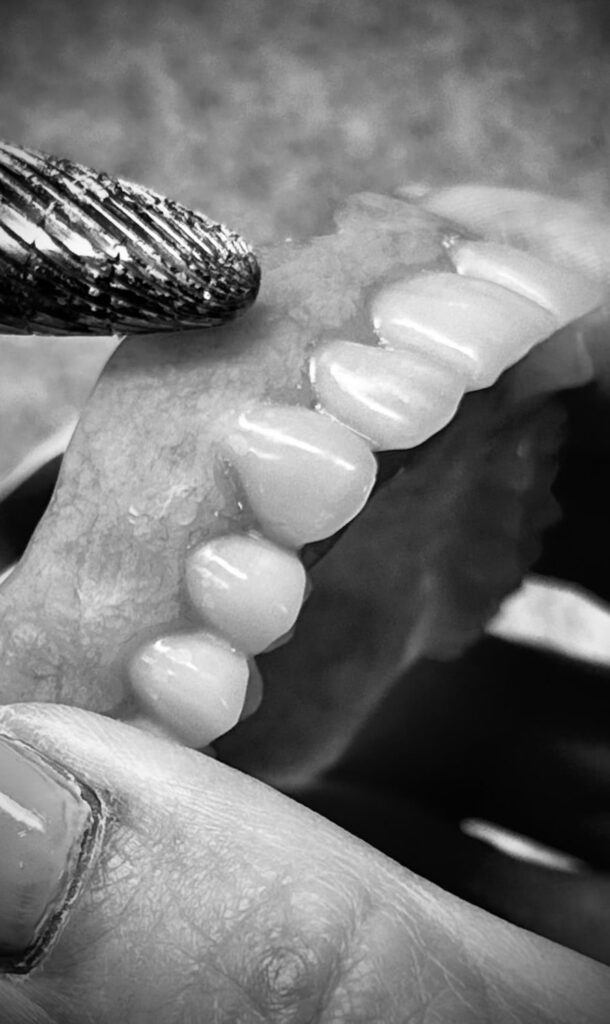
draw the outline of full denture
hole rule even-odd
[[[124,716],[135,711],[127,671],[160,640],[190,636],[202,619],[184,582],[184,569],[202,545],[222,536],[269,532],[270,540],[294,548],[342,528],[360,508],[373,480],[361,481],[362,500],[336,519],[331,516],[318,536],[272,522],[273,496],[263,490],[256,499],[247,465],[251,446],[239,447],[244,415],[266,420],[314,417],[360,446],[361,465],[374,441],[345,415],[355,434],[327,415],[343,417],[319,371],[310,378],[310,360],[342,342],[372,346],[374,324],[384,344],[396,348],[396,335],[386,327],[404,294],[423,298],[468,294],[467,317],[506,290],[499,282],[476,281],[461,288],[455,262],[460,237],[433,214],[398,200],[366,195],[352,199],[338,218],[341,231],[303,245],[286,245],[267,253],[260,302],[246,319],[230,327],[176,335],[128,337],[111,359],[85,411],[65,460],[55,497],[26,554],[0,595],[0,644],[3,648],[3,697],[7,700],[56,700]],[[434,438],[428,425],[412,436],[413,451],[381,453],[379,464],[403,469],[367,506],[326,559],[312,570],[315,588],[292,643],[291,666],[282,647],[262,658],[266,697],[258,712],[217,744],[224,759],[274,781],[296,783],[333,760],[406,663],[425,653],[450,656],[472,640],[535,555],[532,538],[556,514],[549,493],[559,436],[557,410],[545,390],[522,392],[523,365],[505,374],[494,389],[466,396],[452,422]],[[561,324],[539,305],[533,309],[534,328],[528,333],[530,299],[505,293],[524,329],[501,332],[500,356],[480,371],[470,348],[452,359],[456,377],[465,390],[486,385]],[[444,411],[433,430],[445,426],[460,397],[448,387]],[[594,304],[592,292],[573,316]],[[556,361],[557,350],[550,341],[547,358]],[[422,319],[410,327],[421,336]],[[140,672],[135,689],[146,685]]]

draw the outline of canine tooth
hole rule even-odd
[[[453,354],[457,351],[469,360],[471,369],[470,390],[490,386],[506,368],[519,361],[533,346],[551,335],[556,329],[556,319],[546,310],[522,296],[490,282],[453,274],[435,273],[413,278],[387,286],[375,298],[372,309],[374,327],[381,340],[392,347],[407,347],[414,330],[425,337],[432,350],[442,359],[445,352]]]
[[[249,669],[246,658],[211,635],[200,633],[166,635],[144,645],[133,657],[128,667],[129,678],[142,710],[169,730],[183,744],[196,748],[204,747],[233,727],[239,719],[245,700]]]
[[[579,273],[544,261],[532,255],[510,247],[488,242],[461,242],[450,249],[450,257],[459,274],[489,281],[511,290],[549,310],[557,319],[557,325],[561,326],[591,311],[603,302],[603,291],[600,284]]]
[[[451,365],[432,360],[424,353],[396,351],[340,340],[321,345],[315,350],[310,363],[310,371],[315,392],[322,408],[352,429],[367,437],[375,450],[407,448],[419,444],[445,426],[454,415],[465,389],[463,376]]]
[[[294,547],[330,536],[349,522],[364,506],[373,486],[376,472],[376,461],[366,443],[342,425],[303,407],[281,406],[266,407],[261,405],[238,416],[235,426],[223,443],[224,450],[236,469],[252,510],[263,532],[272,539]]]
[[[240,535],[229,535],[215,538],[199,547],[187,557],[185,577],[187,588],[192,602],[204,622],[224,635],[237,647],[251,654],[259,653],[290,630],[296,620],[303,601],[306,578],[305,570],[297,556],[262,538]]]

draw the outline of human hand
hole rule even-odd
[[[58,851],[80,837],[68,833],[57,798],[41,794],[28,766],[14,760],[23,742],[72,773],[98,795],[102,826],[79,872],[79,885],[56,940],[28,974],[6,974],[0,981],[0,1014],[8,1024],[75,1024],[123,1021],[135,1024],[301,1021],[392,1024],[432,1014],[439,1022],[551,1024],[605,1024],[610,1003],[610,977],[603,966],[507,924],[449,895],[282,795],[212,759],[85,711],[49,705],[15,705],[0,712],[1,735],[18,741],[15,747],[0,739],[0,760],[4,782],[1,946],[5,956],[25,939],[64,865]]]
[[[447,919],[440,915],[440,922],[435,909],[431,916],[435,921],[416,913],[415,905],[409,901],[403,902],[406,885],[411,894],[418,892],[417,885],[408,874],[399,872],[395,865],[389,865],[383,859],[377,861],[374,854],[366,854],[374,858],[368,865],[374,864],[373,874],[365,870],[365,864],[355,851],[361,851],[361,847],[355,845],[343,835],[328,831],[329,827],[317,819],[302,817],[300,829],[296,823],[302,815],[307,813],[284,802],[278,796],[272,798],[281,802],[273,805],[273,812],[263,812],[262,819],[258,817],[258,802],[262,800],[263,809],[267,798],[258,796],[261,791],[257,790],[257,808],[250,817],[245,817],[241,812],[243,800],[238,799],[243,779],[232,774],[229,777],[239,780],[235,791],[228,789],[219,791],[220,801],[231,799],[233,814],[240,808],[240,812],[234,820],[249,822],[251,830],[247,831],[247,840],[250,845],[244,852],[245,859],[241,864],[244,879],[250,879],[249,871],[254,873],[260,885],[260,863],[264,862],[271,865],[272,888],[275,893],[289,893],[298,909],[299,904],[311,905],[312,902],[318,911],[321,906],[317,891],[312,894],[310,889],[295,893],[288,883],[282,887],[287,878],[288,864],[292,867],[291,879],[295,872],[304,877],[305,863],[302,857],[302,849],[306,835],[311,835],[314,826],[318,832],[317,843],[321,852],[320,859],[314,860],[316,877],[322,877],[325,883],[323,889],[325,894],[330,890],[339,888],[339,874],[342,880],[342,892],[348,890],[348,906],[358,906],[363,891],[353,887],[353,879],[345,867],[346,863],[354,864],[360,876],[366,879],[364,887],[368,899],[369,893],[378,885],[378,878],[386,878],[386,872],[390,871],[390,883],[387,891],[384,890],[379,928],[374,928],[372,937],[365,936],[364,945],[368,948],[360,964],[364,980],[363,987],[366,993],[361,997],[357,995],[357,983],[353,977],[345,983],[350,990],[346,995],[334,988],[331,982],[330,989],[332,989],[331,998],[334,998],[341,1008],[335,1012],[335,1019],[363,1020],[375,1019],[374,1014],[381,1020],[403,1020],[407,1006],[407,1014],[417,1012],[421,1004],[413,1003],[413,975],[402,972],[402,964],[414,956],[412,920],[421,921],[426,937],[425,968],[429,971],[429,949],[433,946],[437,956],[439,947],[444,948],[440,973],[443,976],[442,987],[436,989],[434,981],[423,983],[423,1003],[427,1005],[433,999],[442,1007],[446,1020],[457,1020],[462,1011],[459,1004],[462,997],[465,999],[464,1020],[485,1019],[485,1014],[490,1012],[484,1006],[482,991],[486,990],[492,993],[492,997],[497,1000],[493,1010],[493,1019],[502,1020],[503,1002],[513,1000],[511,1013],[519,1015],[519,1020],[554,1020],[570,1019],[575,1013],[588,1013],[593,1020],[598,1012],[599,1019],[604,1019],[603,1014],[608,1007],[608,996],[604,988],[604,974],[586,965],[586,962],[569,954],[557,954],[553,947],[534,941],[525,945],[523,936],[517,932],[516,947],[511,949],[510,956],[507,953],[504,942],[511,933],[510,929],[494,933],[495,922],[492,919],[485,919],[483,915],[469,916],[472,912],[463,905],[439,895],[440,903],[446,908],[450,908],[449,916],[457,915],[458,927],[467,938],[465,947],[460,946],[460,951],[453,962],[451,951],[444,944],[447,941]],[[37,708],[38,709],[8,710],[9,729],[16,727],[22,738],[34,738],[29,730],[33,722],[36,744],[44,748],[46,724],[54,718],[56,725],[66,713],[70,718],[70,725],[62,731],[61,747],[66,750],[70,745],[66,733],[78,734],[77,720],[82,722],[87,738],[83,742],[82,758],[76,757],[71,763],[81,776],[87,776],[87,770],[82,763],[85,760],[84,748],[89,746],[89,756],[95,762],[105,766],[107,764],[99,748],[96,755],[91,736],[87,733],[87,716],[76,712],[67,712],[58,708],[57,710]],[[78,924],[73,925],[74,911],[54,951],[50,954],[44,965],[30,976],[33,979],[50,978],[47,966],[53,957],[61,957],[62,943],[69,941],[70,927],[76,928],[76,939],[74,940],[77,945],[82,945],[83,939],[79,937]],[[174,809],[175,821],[172,818],[171,825],[178,833],[180,840],[186,848],[185,832],[194,820],[193,809],[185,798],[182,810]],[[288,844],[288,852],[274,859],[267,847],[269,832],[289,832],[297,845]],[[473,948],[476,949],[477,964],[484,949],[490,955],[486,961],[483,970],[486,979],[481,986],[480,980],[468,976],[463,954],[467,947],[466,960],[470,958]],[[176,863],[175,853],[162,858],[163,866],[159,869],[158,878],[160,884],[165,884],[169,892],[176,894],[175,882],[172,884],[172,879],[175,878]],[[122,799],[118,803],[128,807],[133,790],[128,793],[122,788],[126,784],[114,775],[110,782],[102,782],[101,778],[88,777],[91,784],[100,786],[108,792],[114,789]],[[341,947],[344,945],[336,932],[329,942],[326,934],[320,939],[318,934],[313,937],[313,946],[324,951],[324,955],[313,960],[324,960],[324,969],[328,966],[328,948]],[[268,934],[275,935],[274,928],[265,920],[264,908],[259,905],[255,911],[255,928],[261,941],[268,941]],[[287,974],[294,979],[295,967],[304,961],[297,956],[296,960],[289,955],[279,968],[269,968],[282,983]],[[499,983],[497,978],[501,960],[508,959],[511,965],[508,972],[514,974],[515,988],[521,992],[509,991],[505,987],[506,977]],[[446,977],[447,964],[454,962],[456,973],[462,980],[461,993],[447,992]],[[297,996],[294,989],[285,997],[291,1008],[297,1005],[297,1010],[292,1014],[292,1019],[299,1019],[302,1007],[308,1005],[301,988]],[[539,984],[537,988],[530,987],[531,975],[523,962],[523,953],[527,950],[527,957],[531,958],[528,966],[535,964],[535,973],[540,975],[543,986],[550,989],[546,996],[542,995]],[[179,776],[183,782],[190,777],[186,761],[180,761],[178,776],[165,776],[166,792],[167,786],[176,787]],[[133,898],[130,909],[130,919],[134,927],[140,927],[141,915],[145,911],[137,896]],[[170,984],[181,984],[183,973],[177,968],[173,969],[159,981],[165,992]],[[288,929],[292,937],[311,933],[309,920],[299,920],[294,928],[294,920]],[[112,926],[115,919],[116,904],[95,901],[98,908],[102,907],[109,916],[104,930]],[[197,990],[198,1007],[193,1010],[193,1019],[206,1019],[205,1013],[210,1013],[200,992]],[[139,744],[145,741],[133,735],[134,749],[141,750],[143,771],[149,782],[157,776],[150,774],[149,768]],[[114,993],[100,995],[92,992],[92,999],[125,998],[125,986],[119,985]],[[50,993],[48,998],[53,999],[53,970],[50,973],[51,981],[40,980],[37,991]],[[245,838],[241,847],[239,832],[231,825],[230,843],[241,853],[246,842]],[[388,923],[385,911],[391,903],[401,908],[398,923],[393,919]],[[253,973],[248,964],[245,965],[245,980],[240,977],[237,982],[246,988],[246,998],[252,998],[247,991]],[[226,915],[226,907],[231,905],[231,887],[225,884],[221,898],[224,908],[222,914]],[[335,921],[341,920],[341,908],[330,901],[328,917]],[[102,728],[107,738],[114,730],[123,728],[110,722],[99,723],[95,728]],[[138,856],[138,874],[145,863],[148,863],[151,852],[145,842],[146,849]],[[153,745],[147,749],[154,752],[154,758],[169,757],[166,747],[163,756],[156,744],[159,741],[147,740],[146,742]],[[186,917],[194,917],[185,912],[179,914],[179,936],[185,936]],[[99,1015],[107,1012],[106,1007],[100,1008],[100,1004],[94,1009],[92,1019],[113,1019],[109,1010],[106,1018]],[[171,932],[164,932],[163,939],[166,947],[168,944],[174,949],[174,942],[181,943],[183,938],[173,938]],[[61,959],[57,978],[60,987],[65,984],[70,971],[62,970]],[[226,952],[226,943],[219,942],[220,958],[223,964],[232,956]],[[259,1018],[273,1020],[271,1007],[261,1010]],[[243,965],[245,945],[240,945],[235,956]],[[242,1020],[255,1019],[254,1011],[243,1009]],[[362,998],[365,1004],[365,1010],[354,1009],[355,998]],[[343,849],[338,861],[333,853],[335,840]],[[175,1019],[190,1019],[184,1014],[190,1011],[184,1009],[183,1003],[176,1012],[184,1015]],[[211,772],[214,767],[222,772],[229,771],[221,766],[211,764],[204,770]],[[107,964],[113,958],[110,949],[107,955],[102,955],[101,961]],[[201,860],[193,859],[199,877],[202,870]],[[258,979],[264,987],[268,985],[269,978],[259,974]],[[132,1006],[134,1014],[138,996],[133,995],[133,1002],[123,1004]],[[138,776],[132,763],[130,767],[132,782]],[[255,981],[253,989],[256,998],[261,999],[260,986],[257,990]],[[415,902],[419,902],[422,891],[428,896],[428,888],[424,885]],[[133,872],[129,871],[129,864],[124,868],[127,877],[133,879]],[[418,961],[412,961],[416,972],[423,966]],[[565,975],[565,983],[563,985],[556,972],[562,972]],[[312,1015],[309,1006],[302,1015],[306,1019]],[[140,798],[135,800],[141,813],[144,809]],[[265,960],[265,957],[256,957],[258,964],[273,961]],[[196,820],[194,826],[196,832],[204,823]],[[258,953],[254,941],[245,944]],[[377,974],[377,965],[371,961],[381,961],[380,975]],[[139,844],[134,840],[126,845],[136,848]],[[306,860],[311,865],[311,851],[309,849]],[[119,894],[120,885],[113,887],[113,893]],[[328,1019],[334,1019],[331,1010],[326,1011]],[[197,915],[198,922],[206,917],[204,913]],[[327,864],[327,874],[322,873],[322,865]],[[119,856],[116,864],[127,863]],[[14,999],[14,988],[6,990],[11,992],[10,998]],[[339,968],[338,976],[343,977],[345,972]],[[81,901],[87,897],[83,894],[78,906],[85,905]],[[132,982],[135,976],[133,967],[130,974]],[[215,787],[207,785],[209,795]],[[249,800],[253,802],[253,791],[249,792]],[[196,780],[196,786],[204,780],[201,777]],[[192,890],[195,894],[200,890],[195,885]],[[506,963],[502,963],[501,972],[506,970]],[[321,1010],[317,1016],[324,1021]],[[158,835],[159,829],[153,829],[153,834]],[[226,1019],[241,1019],[235,1015]],[[377,915],[374,912],[371,920],[375,921]],[[99,863],[103,865],[104,851]],[[146,907],[150,908],[150,901],[146,900]],[[405,928],[407,918],[411,926]],[[210,939],[210,932],[202,934]],[[212,972],[219,969],[212,964]],[[150,976],[150,965],[145,968]],[[127,1019],[138,1020],[137,1015]],[[205,951],[201,952],[201,958],[205,958]],[[151,934],[150,928],[145,929],[147,934]],[[316,980],[311,983],[316,990]],[[185,813],[188,821],[180,816]],[[576,1000],[577,1010],[572,1009]],[[488,929],[492,926],[492,938]],[[580,990],[577,988],[582,982],[583,988]],[[218,860],[213,862],[221,868]],[[230,996],[226,995],[230,1007]],[[141,1015],[140,1019],[151,1019]],[[415,883],[416,889],[409,888]],[[56,727],[51,724],[51,732]],[[308,886],[312,876],[308,876]],[[473,924],[473,930],[470,930],[470,923]],[[93,925],[97,932],[98,924]],[[330,845],[325,844],[328,837]],[[65,1009],[70,1012],[69,1004]],[[164,849],[162,843],[159,852]],[[313,998],[313,1005],[318,997]],[[197,953],[193,955],[199,960]],[[451,1003],[456,997],[458,1001]],[[261,837],[264,839],[261,847]],[[298,857],[298,852],[301,852],[301,857]],[[214,860],[208,855],[208,860]],[[179,870],[182,871],[182,861]],[[68,959],[73,959],[69,953]],[[207,984],[208,992],[211,986]],[[497,945],[494,937],[498,938]],[[230,921],[227,926],[230,929]],[[282,911],[280,901],[280,912]]]

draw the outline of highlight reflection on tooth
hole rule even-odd
[[[129,678],[141,708],[154,720],[159,721],[185,745],[197,748],[205,746],[233,727],[239,719],[244,703],[249,674],[249,667],[246,658],[212,636],[201,633],[166,635],[143,646],[132,659],[128,667]]]
[[[604,300],[601,285],[579,273],[547,262],[514,248],[494,243],[465,241],[457,244],[450,251],[450,257],[459,274],[487,280],[514,291],[549,310],[557,319],[557,326],[563,325],[595,309]]]
[[[251,654],[259,653],[284,634],[294,625],[304,597],[306,573],[297,556],[262,538],[242,535],[229,535],[215,538],[196,549],[187,558],[185,575],[187,588],[192,602],[205,623],[219,631],[237,647]]]
[[[405,348],[412,344],[414,331],[426,337],[431,351],[437,350],[439,358],[456,352],[468,358],[471,368],[471,381],[467,389],[489,387],[506,368],[517,362],[535,345],[555,332],[557,324],[551,313],[527,299],[493,283],[453,274],[437,273],[417,277],[393,284],[382,290],[374,300],[372,310],[374,327],[382,341],[391,347]]]
[[[238,473],[249,504],[266,536],[288,545],[298,547],[306,543],[328,537],[348,523],[364,506],[373,486],[376,472],[376,462],[367,444],[344,426],[305,408],[289,406],[258,407],[240,414],[234,427],[223,443],[224,451]]]
[[[408,448],[421,443],[445,426],[454,415],[465,390],[465,379],[454,367],[432,359],[425,353],[396,351],[339,340],[318,346],[310,362],[310,372],[315,393],[322,408],[354,430],[369,438],[375,450]]]

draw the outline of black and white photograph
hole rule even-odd
[[[610,1024],[610,8],[596,0],[5,0],[0,5],[0,1024]]]

